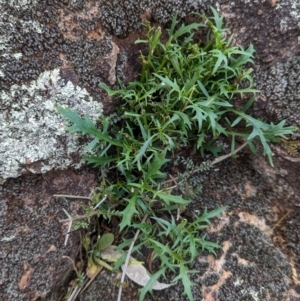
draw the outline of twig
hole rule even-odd
[[[274,230],[287,216],[293,211],[288,211],[277,223],[276,221],[276,224],[270,229],[267,231],[271,231]]]
[[[72,217],[69,215],[67,211],[63,208],[64,213],[67,215],[69,223],[68,225],[68,229],[66,234],[65,243],[65,247],[67,244],[68,238],[69,238],[72,225],[73,221]]]
[[[101,271],[103,268],[103,266],[99,266],[96,271],[94,276],[89,280],[81,291],[80,294],[82,294],[88,287],[96,277]]]
[[[77,298],[78,294],[82,291],[82,287],[77,285],[73,288],[73,290],[71,294],[68,298],[67,301],[73,301]],[[64,258],[68,259],[72,264],[74,270],[77,276],[78,277],[79,277],[79,273],[73,260],[73,259],[68,256],[61,256]],[[84,281],[84,285],[87,281],[87,280],[86,278]]]
[[[176,220],[177,222],[180,218],[180,213],[181,213],[180,209],[180,205],[178,205],[177,211]]]
[[[89,197],[83,196],[67,195],[60,194],[56,194],[52,196],[55,197],[63,197],[67,198],[82,199],[86,199],[91,200],[91,198]]]
[[[176,220],[177,222],[180,218],[180,205],[178,204],[177,211]],[[175,178],[170,174],[169,175],[172,180],[173,180],[176,185],[177,187],[178,185],[178,184]]]
[[[107,194],[105,194],[101,201],[93,208],[94,210],[98,208],[100,205],[101,204],[106,200],[107,196]]]
[[[91,217],[97,213],[93,213],[95,214],[87,215],[89,214],[81,215],[77,215],[72,218],[73,221],[77,220],[81,220],[82,219]],[[71,219],[60,219],[59,222],[63,223],[68,221]]]
[[[67,300],[68,301],[74,301],[78,295],[81,289],[77,286],[73,289],[72,293]]]
[[[242,150],[243,148],[247,146],[248,143],[246,142],[241,145],[241,146],[234,150],[235,151],[226,155],[224,155],[215,159],[211,164],[212,165],[214,165],[234,155],[238,152]],[[194,171],[195,172],[198,170]]]
[[[61,256],[64,258],[68,259],[72,264],[74,270],[77,276],[79,276],[79,273],[76,267],[74,260],[68,256]]]
[[[175,178],[170,174],[169,175],[169,176],[173,182],[177,185],[178,185],[178,184]]]
[[[132,241],[129,249],[127,254],[125,262],[123,266],[123,270],[121,279],[120,284],[121,284],[119,288],[118,297],[117,301],[121,301],[122,289],[122,284],[124,283],[126,272],[127,267],[131,256],[132,250],[140,232],[140,229],[138,229]],[[148,215],[145,215],[142,221],[141,220],[141,224],[145,222],[148,217]]]
[[[96,212],[92,214],[78,215],[74,216],[72,219],[71,217],[72,221],[79,220],[86,218],[88,218],[92,217],[92,216],[97,214]],[[107,197],[107,195],[104,195],[104,196],[100,202],[94,207],[93,206],[93,210],[97,209],[106,199]],[[60,222],[66,222],[70,220],[70,218],[66,219],[62,219],[58,221]],[[68,216],[69,218],[69,215]]]

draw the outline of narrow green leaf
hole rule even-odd
[[[184,113],[179,111],[175,111],[174,113],[175,113],[183,120],[184,126],[189,128],[190,129],[192,128],[192,124],[190,120],[188,115]]]
[[[220,216],[223,211],[227,209],[226,205],[221,207],[219,207],[216,209],[208,212],[207,209],[208,208],[205,208],[203,213],[199,218],[198,216],[192,224],[193,225],[197,224],[195,223],[206,222],[204,223],[210,224],[210,219]]]
[[[121,95],[119,94],[124,95],[125,93],[128,94],[128,91],[122,90],[114,90],[109,87],[109,86],[102,82],[98,85],[107,92],[109,96],[119,95]]]
[[[255,146],[251,140],[248,140],[247,142],[250,149],[253,154],[257,156],[258,154],[256,149]]]
[[[203,122],[205,122],[207,117],[207,113],[198,105],[200,104],[192,104],[187,106],[187,109],[192,109],[195,113],[195,115],[191,118],[197,120],[198,124],[198,132],[200,133],[202,130],[202,126]]]
[[[223,17],[219,16],[216,10],[212,7],[209,8],[212,10],[213,14],[213,18],[212,18],[214,21],[217,28],[218,29],[222,29],[223,21]]]
[[[103,166],[109,163],[113,162],[117,162],[119,158],[120,157],[114,156],[116,157],[106,157],[88,156],[84,156],[83,158],[90,164],[94,164],[95,168],[97,166]]]
[[[130,112],[125,111],[124,114],[126,116],[136,117],[140,117],[143,115],[139,114],[138,114]]]
[[[203,26],[205,25],[197,23],[193,23],[188,25],[183,25],[175,32],[173,36],[174,38],[175,39],[176,39],[181,36],[187,33],[189,33],[193,30],[198,30],[200,26],[201,27],[205,27]]]
[[[219,244],[209,241],[206,240],[204,234],[203,238],[199,238],[195,239],[200,246],[201,244],[201,247],[202,251],[206,250],[211,253],[215,254],[215,249],[219,249],[222,247]]]
[[[241,95],[247,93],[258,93],[261,91],[259,90],[250,88],[246,88],[244,89],[239,89],[231,91],[229,92],[232,94],[237,94],[239,93]]]
[[[93,149],[97,144],[98,142],[99,144],[99,140],[100,139],[96,138],[92,140],[85,148],[86,151],[89,151]]]
[[[195,273],[199,273],[199,271],[195,270],[188,270],[186,266],[181,262],[180,262],[179,266],[180,270],[179,275],[173,279],[173,282],[180,280],[182,281],[184,288],[184,294],[188,297],[190,301],[194,301],[194,298],[192,294],[192,289],[191,291],[192,286],[196,285],[196,284],[192,282],[189,278],[188,274]]]
[[[242,117],[240,116],[238,117],[237,117],[231,125],[231,127],[233,127],[237,125],[242,119]]]
[[[181,67],[179,64],[178,58],[176,54],[171,56],[170,61],[172,64],[178,75],[182,78],[183,78]]]
[[[165,130],[169,125],[175,123],[173,122],[180,119],[179,115],[178,117],[178,114],[175,113],[162,127],[162,130],[165,131]]]
[[[190,203],[192,201],[190,200],[183,199],[181,196],[176,195],[172,195],[165,192],[156,192],[155,194],[155,198],[156,196],[158,197],[165,202],[167,206],[170,206],[170,203],[174,203],[186,205]]]
[[[205,134],[206,133],[202,132],[198,135],[197,144],[197,149],[199,149],[205,141]]]
[[[175,27],[178,22],[177,19],[177,15],[176,13],[172,19],[172,21],[170,29],[167,31],[169,31],[169,35],[172,36],[174,33]]]
[[[215,57],[217,57],[217,60],[213,69],[212,74],[215,74],[217,70],[218,70],[222,63],[223,63],[225,67],[228,67],[228,63],[227,58],[220,50],[216,49],[209,51],[214,54]]]
[[[235,137],[236,136],[232,135],[231,148],[231,154],[233,154],[235,150]]]
[[[163,166],[168,162],[170,161],[170,159],[166,159],[166,150],[167,152],[166,148],[162,153],[162,154],[155,153],[154,155],[154,159],[150,162],[149,161],[147,171],[145,177],[146,181],[150,180],[151,179],[162,178],[166,176],[166,174],[160,171]]]
[[[204,95],[208,98],[210,97],[206,89],[203,84],[202,84],[200,80],[197,81],[199,87],[200,87],[201,90]]]
[[[144,142],[141,148],[133,161],[133,163],[134,163],[140,160],[142,156],[144,156],[150,145],[151,145],[152,141],[157,134],[156,134],[152,136]]]
[[[159,270],[154,274],[150,276],[150,279],[145,286],[141,289],[139,289],[140,292],[139,301],[143,301],[145,297],[148,292],[152,293],[152,288],[154,284],[162,274],[163,276],[165,272],[165,269],[162,268]]]
[[[159,78],[162,82],[163,83],[171,87],[172,89],[173,90],[179,93],[180,91],[180,89],[176,81],[176,79],[174,79],[174,82],[169,79],[168,77],[164,77],[155,73],[153,73],[153,75]]]

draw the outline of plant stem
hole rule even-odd
[[[216,160],[212,161],[210,165],[212,166],[234,155],[240,151],[245,147],[246,147],[248,143],[246,142],[245,142],[233,152],[226,155],[224,155],[215,159]],[[160,192],[173,189],[179,187],[177,186],[186,180],[187,179],[184,179],[180,181],[176,183],[176,182],[179,179],[177,178],[172,177],[171,179],[163,182],[162,185],[167,184],[171,182],[174,182],[177,184],[170,187],[165,188],[159,191]],[[202,170],[199,168],[194,170],[188,175],[190,176],[195,173]]]
[[[63,197],[67,198],[80,199],[86,199],[91,200],[91,198],[89,197],[84,196],[68,195],[59,194],[55,194],[55,195],[52,196],[55,197]]]
[[[122,284],[124,283],[126,272],[127,267],[129,262],[133,247],[137,239],[140,232],[140,229],[138,229],[133,239],[127,254],[125,262],[123,266],[123,271],[120,283],[121,284],[119,288],[118,297],[117,301],[121,301],[122,289]],[[142,225],[146,220],[148,217],[148,215],[146,214],[141,222]]]

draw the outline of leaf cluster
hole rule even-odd
[[[199,237],[199,231],[207,228],[210,224],[210,220],[220,215],[226,208],[224,207],[220,207],[217,209],[209,212],[205,209],[201,216],[194,216],[193,222],[188,222],[187,220],[182,218],[180,222],[176,222],[173,216],[168,220],[155,216],[151,218],[155,223],[135,225],[135,227],[141,230],[142,234],[140,238],[143,241],[147,242],[148,246],[154,250],[154,259],[157,258],[160,260],[160,270],[163,271],[170,270],[178,274],[173,280],[173,282],[180,280],[184,286],[184,292],[190,300],[193,300],[191,289],[193,283],[189,278],[189,274],[197,272],[189,269],[189,265],[192,264],[198,255],[200,250],[205,250],[212,253],[216,249],[221,247],[217,244],[206,240],[205,237]]]
[[[235,107],[234,100],[248,98],[259,91],[253,89],[252,69],[247,67],[253,63],[254,48],[251,44],[247,49],[231,44],[233,37],[226,38],[226,30],[222,26],[222,19],[212,7],[213,17],[197,16],[203,21],[189,24],[180,24],[175,16],[166,37],[160,27],[155,28],[148,24],[146,38],[136,42],[148,45],[148,54],[141,54],[142,67],[140,79],[116,90],[101,82],[100,86],[111,96],[121,98],[123,103],[113,115],[101,117],[98,124],[94,124],[88,116],[80,117],[77,112],[58,106],[57,110],[70,122],[69,131],[87,134],[94,138],[86,148],[92,154],[85,157],[86,161],[114,175],[111,179],[103,179],[106,185],[100,185],[100,198],[107,194],[109,202],[118,205],[117,213],[121,218],[119,226],[121,231],[130,227],[139,228],[142,234],[143,243],[155,250],[155,256],[160,258],[162,266],[161,271],[152,276],[156,279],[168,269],[178,274],[174,281],[181,280],[184,285],[184,291],[192,301],[191,284],[188,274],[194,272],[187,267],[196,257],[200,248],[213,252],[217,245],[197,236],[199,230],[207,227],[210,219],[219,215],[224,208],[219,208],[211,212],[204,211],[203,215],[190,222],[181,218],[175,220],[173,216],[175,209],[184,209],[191,201],[178,193],[176,188],[166,186],[167,169],[173,155],[181,149],[188,146],[203,155],[208,152],[217,156],[222,149],[214,144],[221,134],[231,141],[231,153],[235,151],[237,138],[245,140],[252,151],[256,153],[255,140],[261,143],[264,152],[272,165],[272,152],[268,142],[277,142],[280,136],[292,133],[295,127],[285,127],[283,121],[276,125],[263,122],[246,113],[254,101],[254,96],[240,109]],[[195,35],[201,28],[207,31],[206,42],[198,41]],[[150,217],[151,223],[138,225],[145,215]],[[186,159],[186,167],[194,168],[193,162]],[[92,257],[97,259],[98,246]],[[165,212],[169,218],[162,218],[161,212]],[[107,210],[107,217],[116,212]],[[150,290],[150,286],[144,288]]]

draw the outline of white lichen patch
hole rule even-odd
[[[3,1],[4,0],[0,1],[0,4],[5,2],[11,6],[15,7],[15,8],[23,10],[27,9],[31,6],[36,5],[36,3],[39,1],[37,0],[5,0]]]
[[[23,53],[15,53],[11,55],[17,60],[21,59],[23,55],[21,54]]]
[[[17,9],[21,11],[32,7],[39,1],[35,0],[0,0],[0,58],[2,62],[5,62],[12,58],[16,60],[20,60],[23,55],[21,52],[15,52],[14,49],[16,42],[16,37],[13,33],[18,33],[19,38],[25,33],[27,33],[33,30],[40,34],[44,32],[45,26],[38,21],[34,20],[23,20],[19,18],[12,14],[11,10],[9,9],[9,5],[16,10]],[[6,64],[0,62],[0,77],[4,77],[6,75],[4,71]]]
[[[297,22],[298,27],[300,27],[300,1],[298,0],[279,0],[276,5],[275,9],[278,11],[282,11],[285,12],[285,11],[289,12],[290,18],[292,20]],[[286,24],[290,22],[289,18],[285,18],[281,23],[280,25],[283,32],[285,32],[287,28],[286,29]]]
[[[56,104],[70,107],[82,114],[88,114],[94,122],[102,115],[102,104],[94,101],[86,90],[74,85],[70,81],[66,83],[59,77],[59,69],[53,69],[55,70],[43,72],[36,80],[32,81],[27,85],[13,85],[8,92],[2,91],[0,94],[0,105],[1,109],[0,118],[0,181],[12,177],[16,177],[26,171],[41,173],[55,169],[64,169],[71,166],[77,168],[81,166],[83,162],[81,159],[74,160],[70,154],[79,154],[75,157],[81,158],[84,148],[78,141],[79,136],[65,131],[65,122],[55,109]],[[39,162],[38,168],[32,168],[32,163]]]

